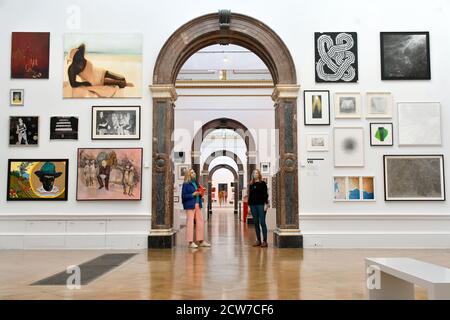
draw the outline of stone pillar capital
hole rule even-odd
[[[152,94],[152,97],[158,99],[169,99],[173,102],[175,102],[176,101],[178,97],[174,85],[165,85],[167,84],[162,85],[158,84],[159,85],[150,85],[149,88]]]
[[[276,85],[272,94],[272,98],[274,102],[276,102],[281,99],[297,99],[299,94],[300,86],[298,85],[291,85],[280,84]]]

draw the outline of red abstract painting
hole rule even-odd
[[[49,62],[50,40],[50,33],[44,32],[12,32],[12,39],[11,62],[11,79],[49,79]]]

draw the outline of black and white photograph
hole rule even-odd
[[[22,89],[11,89],[10,92],[10,106],[24,106],[24,90]]]
[[[361,95],[358,93],[335,93],[335,118],[361,118]]]
[[[9,146],[37,146],[39,142],[39,116],[11,116],[9,120]]]
[[[260,167],[261,174],[265,175],[269,175],[270,173],[270,162],[261,162]]]
[[[92,140],[140,140],[140,124],[141,120],[140,113],[140,106],[92,106]]]
[[[78,140],[78,121],[79,123],[78,117],[70,116],[53,116],[50,120],[50,140]]]
[[[321,33],[315,32],[315,80],[319,83],[324,82],[339,83],[337,82],[350,83],[358,82],[358,62],[357,39],[357,32],[329,32]]]
[[[430,55],[430,49],[429,32],[381,32],[380,36],[381,56],[381,66],[382,80],[431,80]]]
[[[445,201],[444,159],[444,155],[384,155],[385,201]]]
[[[327,90],[304,90],[303,94],[304,96],[304,125],[330,125],[330,92]]]

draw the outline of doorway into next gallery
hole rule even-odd
[[[208,209],[214,214],[212,177],[219,170],[226,169],[233,173],[234,206],[241,200],[251,173],[256,168],[266,168],[268,178],[273,179],[273,203],[277,207],[273,235],[274,244],[279,247],[302,247],[302,238],[299,228],[297,146],[297,129],[296,118],[298,89],[294,64],[288,50],[280,38],[268,27],[254,18],[222,10],[218,13],[206,15],[195,19],[180,27],[168,40],[161,50],[155,65],[151,89],[153,98],[153,159],[152,182],[152,224],[148,244],[150,248],[169,248],[175,245],[177,218],[177,185],[187,167],[193,167],[203,184],[210,185]],[[214,131],[226,129],[233,131],[237,139],[241,139],[246,150],[240,161],[246,170],[236,172],[232,166],[228,167],[216,154],[231,152],[238,156],[237,151],[221,146],[209,145],[208,135],[214,136]],[[232,59],[233,51],[254,56],[264,66],[264,70],[242,70],[223,67]],[[208,59],[195,59],[199,55],[210,55],[214,61],[213,53],[225,54],[229,55],[221,58],[222,67],[212,69],[200,64]],[[270,154],[272,143],[267,128],[273,128],[277,138],[276,151]],[[174,151],[185,155],[183,163],[172,163]],[[202,168],[214,152],[217,170],[208,163],[206,171]],[[266,156],[256,147],[256,141],[268,144]],[[190,148],[186,149],[186,141],[180,143],[186,135],[192,139]],[[262,108],[260,101],[242,100],[245,96],[266,101]],[[265,93],[246,93],[242,91],[268,89]],[[262,111],[271,112],[272,117],[263,117]],[[236,157],[227,157],[238,166]],[[256,83],[253,78],[260,71]],[[271,119],[271,127],[264,122]],[[259,131],[264,130],[265,134],[262,138]],[[196,68],[187,68],[196,64]]]

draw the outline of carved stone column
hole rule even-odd
[[[278,145],[279,155],[279,170],[277,174],[278,183],[277,216],[276,221],[277,227],[274,233],[274,242],[277,247],[286,248],[301,248],[303,245],[303,239],[299,227],[298,181],[298,161],[297,138],[297,101],[299,86],[293,85],[277,85],[272,96],[275,103],[275,127],[279,133]]]
[[[148,238],[148,248],[172,248],[175,244],[176,237],[173,228],[173,212],[174,176],[171,155],[174,146],[171,134],[174,129],[174,103],[177,98],[177,94],[173,85],[152,85],[150,88],[153,100],[152,167],[152,213],[150,234]]]
[[[244,179],[244,171],[240,171],[238,172],[239,178],[239,186],[238,190],[239,196],[239,200],[243,200],[243,195]]]
[[[239,180],[235,180],[234,183],[234,214],[238,214],[239,196]]]

